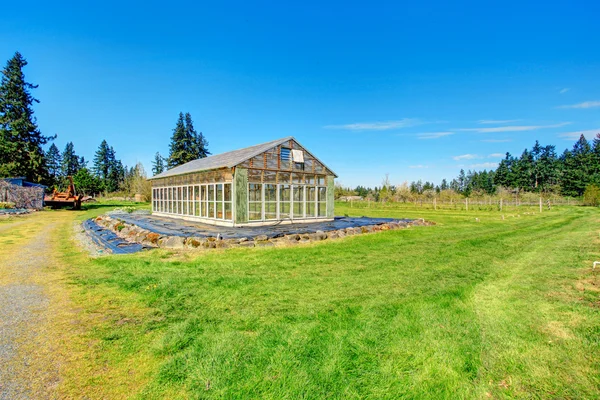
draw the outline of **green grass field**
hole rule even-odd
[[[433,210],[401,205],[353,209],[347,204],[336,204],[336,214],[429,219],[438,225],[350,237],[306,246],[263,249],[236,249],[198,253],[179,253],[160,250],[138,255],[89,258],[65,239],[60,247],[74,300],[88,317],[88,330],[78,343],[83,356],[73,364],[63,383],[65,395],[84,395],[90,398],[324,398],[341,399],[364,398],[600,398],[600,308],[598,277],[591,270],[592,261],[599,258],[599,209],[561,206],[540,214],[535,207],[504,210]],[[77,216],[97,214],[103,207],[95,207]]]

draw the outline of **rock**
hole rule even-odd
[[[208,240],[201,244],[205,248],[216,248],[216,240]]]
[[[273,247],[274,245],[275,244],[270,241],[266,240],[263,240],[259,241],[255,241],[255,246],[258,247]]]
[[[160,239],[160,235],[154,232],[150,232],[150,233],[146,235],[146,240],[153,244],[157,244],[159,239]]]
[[[336,231],[337,236],[340,238],[342,238],[346,236],[346,232],[343,230],[340,230]]]
[[[260,241],[264,241],[268,240],[268,236],[266,235],[259,235],[254,238],[254,239],[256,242]]]
[[[296,234],[288,234],[290,235],[285,235],[284,238],[290,241],[299,241],[301,239],[300,235]]]
[[[221,240],[213,243],[215,243],[215,248],[229,248],[230,246],[229,242],[224,240]]]
[[[169,236],[160,241],[160,247],[162,247],[172,249],[183,249],[184,247],[184,239],[183,237],[175,236]]]
[[[191,248],[197,248],[202,246],[202,244],[206,241],[204,238],[196,237],[189,237],[191,238],[187,238],[185,242],[186,247]]]
[[[253,241],[246,241],[244,242],[239,243],[240,248],[241,247],[255,247],[255,242]]]
[[[324,231],[320,230],[318,230],[315,234],[315,235],[317,238],[317,240],[323,240],[327,239],[328,235]]]

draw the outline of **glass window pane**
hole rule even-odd
[[[277,186],[273,184],[266,184],[265,187],[265,201],[269,202],[270,201],[276,202],[277,200]]]
[[[280,218],[283,219],[289,219],[290,217],[290,203],[288,202],[280,202]]]
[[[216,209],[217,213],[216,218],[219,219],[223,219],[224,214],[223,213],[223,204],[221,201],[217,201],[216,204]]]
[[[215,218],[215,202],[213,201],[209,201],[208,204],[208,218]]]
[[[202,185],[200,188],[200,196],[201,200],[200,205],[200,216],[202,217],[206,217],[207,215],[207,204],[206,199],[207,193],[207,189],[206,185]]]
[[[318,201],[326,201],[326,197],[327,189],[326,187],[319,187],[318,190]]]
[[[291,174],[286,172],[279,172],[278,175],[278,180],[280,184],[286,184],[290,183],[291,178]]]
[[[210,202],[214,201],[215,197],[215,191],[214,184],[209,184],[208,187],[208,201]]]
[[[326,216],[326,202],[319,202],[318,205],[318,213],[319,217],[324,216]]]
[[[276,181],[277,177],[277,173],[274,171],[264,171],[263,179],[265,183],[277,183]]]
[[[216,200],[218,201],[222,201],[223,199],[223,184],[217,184],[216,187]]]
[[[258,202],[262,201],[262,184],[250,183],[249,186],[249,201],[252,202],[258,201]]]
[[[250,203],[249,204],[249,220],[261,220],[262,218],[262,203],[258,202],[252,202]]]
[[[228,220],[232,220],[232,206],[231,202],[226,202],[225,205],[225,219]]]
[[[248,172],[248,180],[249,182],[260,183],[262,182],[262,171],[260,170],[249,169]]]
[[[289,185],[280,185],[280,201],[284,201],[289,202],[291,199],[291,186]]]
[[[232,200],[231,185],[232,184],[224,184],[224,200],[226,201],[230,201]]]
[[[293,189],[293,200],[294,204],[293,213],[294,218],[304,218],[304,186],[295,186]]]
[[[277,203],[275,202],[266,202],[265,205],[265,219],[270,220],[276,219],[277,217]]]

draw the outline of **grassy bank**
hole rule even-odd
[[[597,398],[600,382],[598,280],[590,271],[591,261],[598,258],[598,210],[562,206],[541,214],[523,208],[504,212],[477,210],[429,210],[409,206],[357,209],[340,203],[337,214],[424,218],[438,222],[436,226],[358,236],[302,247],[267,249],[236,249],[195,254],[155,251],[145,254],[89,259],[65,238],[59,248],[74,298],[86,316],[87,332],[75,344],[84,355],[72,364],[60,389],[65,396],[100,398],[136,397],[145,398],[480,398]],[[78,218],[97,213],[101,206],[78,214]]]

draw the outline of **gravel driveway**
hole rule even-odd
[[[58,382],[58,368],[57,361],[52,361],[48,347],[47,332],[49,300],[44,287],[33,279],[38,271],[47,263],[50,252],[47,236],[51,233],[52,225],[42,227],[40,231],[23,244],[19,245],[7,241],[1,246],[14,246],[15,250],[10,252],[15,257],[0,257],[0,274],[4,275],[0,287],[0,400],[9,399],[38,399],[53,398],[54,389]],[[2,233],[6,235],[11,224],[2,226]],[[24,221],[18,221],[16,225],[23,225]],[[35,220],[24,222],[35,224]]]

